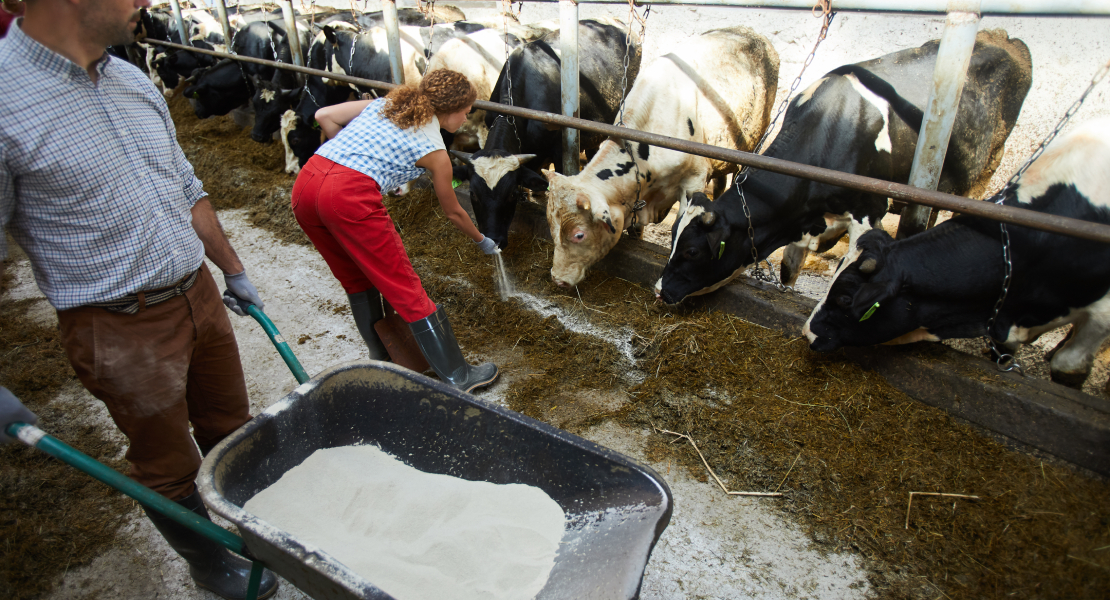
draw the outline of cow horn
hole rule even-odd
[[[708,227],[713,226],[716,221],[716,213],[708,211],[701,214],[700,218],[700,222],[703,226]]]
[[[471,159],[472,153],[450,150],[450,154],[458,159],[468,166],[474,166]]]
[[[861,273],[868,274],[872,273],[876,270],[877,264],[877,259],[871,257],[864,260],[860,265],[859,270]]]
[[[523,165],[536,157],[536,154],[519,154],[514,156],[518,161],[518,165]]]

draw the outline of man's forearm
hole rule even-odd
[[[242,264],[223,231],[213,207],[207,198],[202,198],[192,208],[192,223],[193,227],[204,246],[206,256],[219,268],[226,274],[237,274],[245,270]]]

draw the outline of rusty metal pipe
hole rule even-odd
[[[1058,234],[1110,244],[1110,226],[1067,217],[1052,215],[1026,209],[999,205],[944,193],[764,156],[669,137],[550,113],[484,101],[475,101],[475,108],[611,136],[755,168],[880,195],[915,204],[972,215]],[[149,43],[225,58],[286,69],[343,82],[391,91],[396,85],[282,63],[212,51],[151,39]]]

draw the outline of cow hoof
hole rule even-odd
[[[1089,370],[1075,373],[1069,373],[1061,371],[1051,370],[1051,381],[1061,384],[1074,389],[1081,389],[1089,374]]]

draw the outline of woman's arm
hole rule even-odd
[[[452,187],[452,167],[448,153],[444,150],[436,150],[417,160],[416,165],[430,171],[434,189],[448,220],[475,242],[480,242],[485,236],[475,227],[468,214],[460,205]]]
[[[332,139],[344,127],[360,114],[365,107],[374,100],[360,100],[332,105],[319,109],[315,114],[315,119],[328,139]]]

